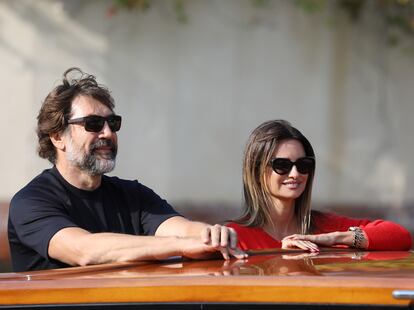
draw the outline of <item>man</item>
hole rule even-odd
[[[53,164],[53,168],[44,171],[34,179],[14,196],[10,206],[8,230],[13,269],[17,271],[44,269],[138,260],[156,260],[176,256],[192,258],[203,258],[219,251],[226,260],[232,255],[241,259],[247,255],[237,248],[237,235],[231,228],[190,221],[181,216],[165,201],[148,188],[136,181],[130,181],[103,175],[114,169],[117,150],[117,132],[121,126],[121,117],[115,114],[113,100],[107,88],[97,83],[94,76],[85,74],[78,68],[71,68],[64,73],[62,84],[57,86],[45,99],[39,112],[37,132],[39,143],[38,152],[40,157],[46,158]],[[79,74],[79,78],[69,78],[73,74]]]

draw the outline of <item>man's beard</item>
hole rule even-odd
[[[85,152],[79,148],[74,142],[71,137],[67,146],[66,155],[69,162],[70,162],[81,170],[84,171],[93,176],[100,175],[112,171],[115,167],[117,151],[117,145],[110,140],[106,139],[100,139],[90,145],[89,152]],[[95,154],[95,150],[100,147],[110,147],[111,151],[105,156],[107,158],[102,158]]]

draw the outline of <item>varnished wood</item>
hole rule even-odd
[[[278,250],[272,254],[252,253],[248,260],[242,261],[233,260],[229,262],[221,260],[195,261],[182,261],[177,259],[159,263],[146,262],[113,264],[21,273],[10,273],[0,274],[0,305],[59,304],[138,302],[260,302],[283,303],[322,303],[382,305],[408,305],[410,301],[393,299],[392,293],[395,289],[406,290],[414,290],[414,254],[410,252],[374,252],[356,253],[352,251],[325,251],[316,256],[301,252],[283,251]]]
[[[5,202],[0,202],[0,264],[9,265],[10,259],[9,247],[7,235],[7,224],[8,220],[9,204]]]

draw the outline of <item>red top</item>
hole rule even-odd
[[[368,250],[393,250],[398,251],[409,250],[412,244],[411,235],[405,228],[395,223],[389,221],[379,220],[372,221],[365,219],[355,219],[338,215],[318,212],[313,215],[315,226],[315,234],[327,233],[337,231],[347,231],[350,226],[359,226],[366,234],[368,238]],[[238,246],[243,250],[250,250],[276,248],[281,248],[281,241],[275,239],[265,232],[262,228],[254,227],[246,227],[232,222],[226,225],[232,227],[237,232],[239,241]]]

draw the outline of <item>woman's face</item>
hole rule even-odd
[[[278,174],[273,170],[271,166],[266,167],[265,175],[267,182],[269,191],[273,198],[280,200],[287,201],[291,200],[292,202],[302,194],[306,186],[309,174],[302,174],[298,172],[296,165],[294,165],[290,171],[283,175]],[[284,140],[279,144],[274,153],[272,159],[277,158],[286,158],[293,162],[297,161],[298,159],[306,156],[303,146],[298,140],[292,139]]]

